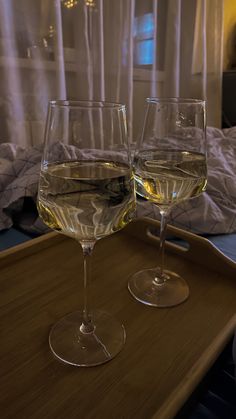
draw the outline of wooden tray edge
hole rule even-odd
[[[205,267],[209,270],[213,270],[222,274],[236,278],[236,262],[230,259],[219,250],[208,240],[202,237],[189,232],[170,225],[168,225],[168,233],[177,238],[181,238],[188,243],[189,247],[188,249],[166,241],[166,250],[179,255]],[[68,239],[68,237],[55,232],[51,232],[0,252],[0,268],[11,262],[16,261],[62,241]],[[146,217],[134,219],[122,232],[126,235],[126,233],[150,244],[157,246],[159,245],[159,238],[151,233],[151,229],[159,229],[160,222]]]
[[[236,315],[234,315],[222,330],[220,333],[213,341],[194,365],[189,371],[189,372],[179,384],[175,391],[167,398],[165,402],[162,406],[152,417],[152,419],[172,419],[178,412],[191,395],[196,388],[222,352],[231,338],[236,329]]]
[[[4,250],[0,252],[0,267],[3,267],[9,263],[14,262],[20,259],[24,258],[37,252],[53,245],[68,238],[62,235],[55,232],[50,232],[38,237],[12,247],[8,249]]]

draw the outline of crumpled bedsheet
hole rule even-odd
[[[168,222],[178,227],[200,234],[224,234],[236,232],[236,127],[221,130],[216,128],[207,127],[208,169],[208,180],[207,191],[198,197],[185,201],[173,207]],[[12,227],[16,214],[22,215],[16,218],[21,228],[30,232],[42,233],[48,229],[39,218],[36,212],[23,214],[25,200],[32,200],[32,204],[36,202],[42,149],[42,145],[24,149],[16,145],[8,143],[1,143],[0,149],[0,230]],[[137,217],[145,216],[157,219],[159,218],[159,212],[157,207],[149,202],[138,200],[137,209]]]

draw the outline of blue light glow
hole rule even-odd
[[[136,46],[136,63],[139,65],[151,65],[153,62],[154,40],[144,40],[146,41],[139,42]]]
[[[135,53],[134,58],[135,64],[140,65],[149,65],[153,64],[154,42],[153,38],[154,36],[154,22],[153,13],[149,13],[142,16],[136,17],[135,19],[133,32],[135,44],[134,43],[135,48],[134,49]]]

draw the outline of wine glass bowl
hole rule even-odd
[[[90,277],[90,261],[93,249],[96,241],[119,230],[132,220],[135,207],[134,180],[126,126],[126,114],[124,105],[104,102],[84,101],[50,101],[45,133],[45,140],[40,175],[38,197],[38,205],[39,215],[50,228],[75,239],[82,246],[84,261],[84,305],[83,310],[68,314],[54,325],[50,332],[49,341],[50,347],[55,356],[63,362],[79,366],[91,366],[101,364],[110,360],[122,349],[125,341],[125,327],[109,314],[102,311],[93,310],[90,301],[89,287]]]
[[[165,235],[168,215],[173,206],[183,201],[197,196],[206,190],[207,178],[206,151],[205,120],[205,101],[194,99],[171,98],[165,99],[151,98],[147,100],[147,105],[142,136],[137,146],[134,157],[134,166],[136,189],[137,195],[151,202],[159,208],[161,218],[160,235],[159,266],[138,272],[131,277],[128,284],[129,291],[136,299],[145,304],[160,307],[168,307],[178,305],[189,297],[189,288],[184,278],[180,277],[177,273],[164,269],[164,251]]]

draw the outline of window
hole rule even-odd
[[[134,44],[134,77],[138,80],[150,80],[150,71],[154,63],[156,64],[157,79],[162,79],[164,70],[165,52],[166,24],[167,24],[168,0],[158,0],[156,5],[157,9],[156,23],[155,21],[154,12],[154,4],[153,0],[136,0],[135,7],[135,13],[133,34]]]
[[[154,20],[153,13],[147,13],[141,16],[135,17],[134,24],[134,66],[143,66],[152,65],[154,60]]]

